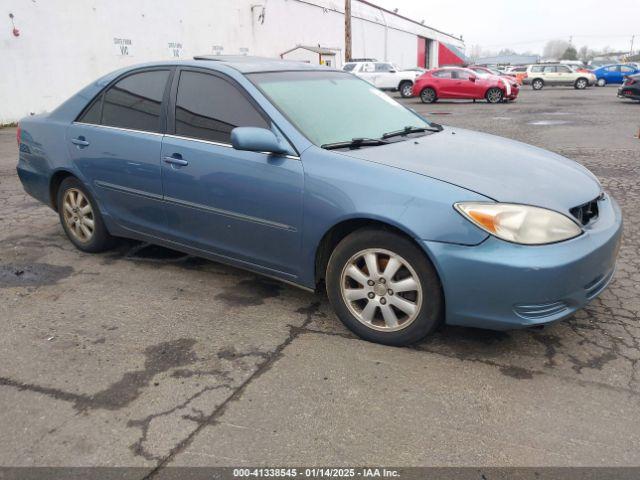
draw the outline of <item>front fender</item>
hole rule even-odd
[[[304,221],[302,244],[303,270],[305,283],[312,284],[316,251],[322,238],[333,226],[346,220],[359,219],[381,222],[395,227],[414,239],[468,245],[477,245],[486,239],[487,234],[473,225],[454,210],[453,204],[460,201],[486,201],[491,199],[457,186],[428,177],[396,168],[312,147],[304,153],[302,158],[305,172]]]

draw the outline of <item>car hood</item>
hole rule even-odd
[[[387,145],[353,150],[344,153],[349,156],[398,168],[444,181],[478,193],[497,201],[534,205],[562,212],[595,199],[601,192],[600,184],[594,175],[581,165],[555,153],[519,142],[496,136],[457,128],[446,127],[440,132]]]

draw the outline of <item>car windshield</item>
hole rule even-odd
[[[353,71],[356,65],[355,63],[348,63],[344,65],[343,70],[346,71]]]
[[[411,127],[426,128],[430,127],[429,123],[370,84],[352,75],[338,71],[290,71],[249,74],[248,77],[295,126],[312,142],[319,146],[340,142],[348,142],[355,138],[379,139],[386,133]]]

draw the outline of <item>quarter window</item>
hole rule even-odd
[[[167,80],[170,72],[166,70],[160,71],[150,71],[133,74],[121,80],[107,90],[104,94],[101,121],[102,125],[138,130],[156,132],[160,131],[161,106]],[[86,113],[94,115],[90,110]]]
[[[175,135],[207,140],[222,143],[231,143],[231,132],[235,127],[246,126],[269,128],[269,124],[238,89],[228,81],[213,75],[195,72],[183,71],[180,76],[175,111]]]

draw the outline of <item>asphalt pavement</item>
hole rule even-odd
[[[429,466],[634,466],[640,465],[640,138],[640,104],[617,100],[613,86],[579,91],[570,88],[524,89],[519,100],[508,105],[449,101],[424,106],[417,99],[401,100],[437,122],[502,135],[552,150],[590,167],[623,208],[625,232],[614,282],[599,298],[571,318],[543,330],[501,332],[447,327],[412,348],[393,348],[364,342],[351,335],[333,315],[325,295],[316,295],[230,267],[135,242],[126,242],[112,252],[93,256],[79,252],[65,238],[55,213],[24,193],[16,175],[15,129],[0,129],[0,426],[0,466],[139,466],[144,473],[161,473],[166,466],[319,465]]]

